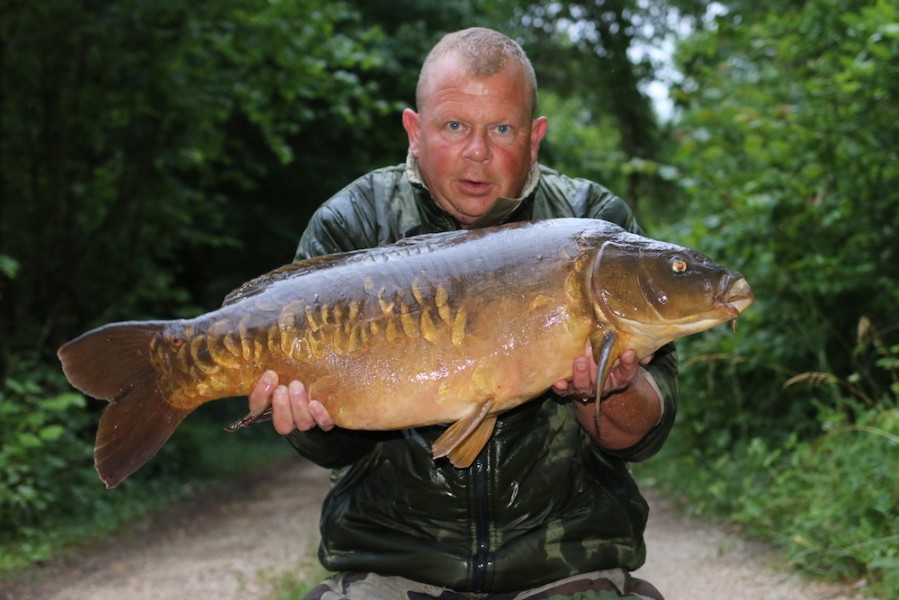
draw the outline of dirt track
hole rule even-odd
[[[294,459],[282,473],[273,471],[232,485],[217,487],[201,498],[185,502],[132,532],[116,537],[104,545],[29,574],[30,581],[19,580],[0,582],[0,600],[38,599],[55,600],[266,599],[274,582],[284,572],[315,572],[314,552],[318,542],[318,511],[328,485],[327,471]],[[844,600],[855,597],[850,590],[804,582],[794,575],[774,569],[774,560],[764,549],[707,524],[680,516],[662,501],[651,497],[652,512],[647,533],[648,563],[636,574],[652,582],[671,600]]]

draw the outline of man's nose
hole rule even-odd
[[[470,137],[463,152],[463,156],[468,159],[473,161],[480,162],[486,161],[490,158],[491,154],[489,143],[487,136],[487,132],[474,132]]]

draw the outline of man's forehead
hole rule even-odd
[[[474,75],[459,62],[448,62],[445,68],[440,69],[434,68],[426,80],[421,99],[423,106],[417,107],[423,112],[446,109],[456,105],[475,102],[480,99],[489,100],[497,111],[512,113],[528,112],[522,101],[526,81],[520,69],[516,71],[513,65],[508,65],[502,71],[486,77]]]

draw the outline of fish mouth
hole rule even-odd
[[[754,296],[750,287],[746,279],[742,275],[736,274],[735,279],[727,278],[730,280],[725,282],[726,287],[724,291],[720,296],[721,300],[721,305],[725,312],[730,314],[734,320],[754,302]]]

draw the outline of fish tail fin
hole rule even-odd
[[[151,362],[150,344],[163,332],[166,322],[126,322],[111,324],[88,332],[62,346],[58,352],[64,373],[71,384],[86,395],[111,402],[100,418],[94,453],[96,468],[101,479],[110,488],[114,487],[152,458],[186,416],[193,410],[175,407],[167,401],[158,384],[159,375]]]
[[[113,488],[153,457],[191,410],[179,409],[167,403],[153,390],[142,388],[137,393],[130,396],[124,401],[111,404],[103,411],[98,428],[94,453],[95,467],[101,479],[108,488]]]

